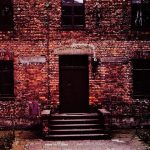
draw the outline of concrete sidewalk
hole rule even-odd
[[[110,140],[82,140],[58,141],[44,141],[40,139],[36,139],[32,133],[33,132],[21,131],[17,131],[16,134],[16,139],[14,143],[13,144],[13,149],[11,150],[146,150],[146,145],[141,141],[139,139],[135,134],[135,131],[131,130],[119,130],[118,133],[116,133],[114,134],[112,139]]]

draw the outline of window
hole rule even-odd
[[[140,97],[138,98],[142,97],[144,98],[150,97],[150,59],[134,59],[133,62],[133,93],[135,97]]]
[[[10,97],[14,96],[14,87],[13,72],[13,61],[0,61],[0,97]]]
[[[84,0],[62,0],[62,27],[71,28],[80,28],[84,26],[85,19],[84,16]]]
[[[0,0],[0,30],[11,30],[13,27],[13,9],[11,0]]]
[[[150,30],[150,0],[132,0],[132,25],[133,29],[140,30]]]

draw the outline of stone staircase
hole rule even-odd
[[[80,139],[106,139],[110,138],[110,132],[106,130],[105,131],[105,126],[103,120],[98,113],[66,113],[61,114],[53,114],[49,116],[47,116],[47,120],[46,121],[46,116],[43,120],[43,124],[46,125],[45,128],[48,131],[44,130],[42,131],[47,131],[43,134],[43,138],[49,140],[61,140]]]

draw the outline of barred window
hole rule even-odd
[[[85,20],[84,11],[84,0],[62,0],[62,17],[61,15],[62,23],[62,27],[71,28],[71,29],[74,28],[79,28],[84,27]]]
[[[14,83],[13,68],[13,61],[7,61],[1,60],[0,63],[0,97],[10,97],[14,96]]]
[[[132,0],[132,28],[138,30],[150,30],[150,0]]]
[[[0,0],[0,30],[12,30],[13,28],[13,9],[12,0]]]

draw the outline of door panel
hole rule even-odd
[[[73,64],[73,66],[71,62],[71,66],[67,65],[63,65],[63,63],[60,63],[60,112],[74,113],[87,112],[88,110],[88,71],[88,63],[84,64],[84,66],[82,62],[80,67],[79,63],[78,58],[81,58],[81,56],[77,57],[78,56],[74,56],[76,57],[75,61],[77,61],[78,65]],[[86,55],[86,61],[88,61],[88,57]],[[69,58],[67,58],[68,60],[69,62]],[[64,61],[65,63],[67,62],[65,61]],[[84,58],[85,60],[85,55]]]

